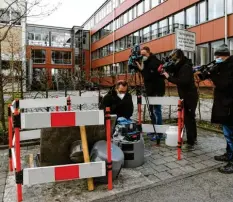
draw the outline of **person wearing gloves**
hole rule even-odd
[[[199,78],[206,79],[211,79],[215,86],[214,93],[214,99],[211,118],[211,123],[222,124],[223,126],[223,131],[227,144],[226,153],[222,155],[213,157],[216,161],[224,161],[228,162],[226,166],[219,168],[219,172],[228,174],[233,173],[233,56],[230,56],[230,52],[227,45],[223,44],[215,50],[215,65],[213,70],[203,77],[203,75],[201,72],[197,72]]]
[[[128,93],[128,83],[124,80],[119,80],[116,84],[114,89],[113,89],[106,94],[103,99],[101,103],[99,108],[105,110],[106,107],[110,107],[110,113],[112,114],[116,114],[118,119],[119,118],[122,117],[128,119],[133,115],[133,112],[134,108],[131,94]]]
[[[177,85],[178,92],[180,99],[183,99],[184,103],[184,121],[187,137],[187,144],[184,145],[182,149],[184,150],[191,151],[195,149],[194,146],[197,140],[197,133],[195,115],[198,99],[198,94],[194,79],[193,70],[193,66],[191,60],[185,57],[183,51],[179,49],[175,49],[170,55],[170,59],[172,60],[174,64],[173,72],[174,73],[170,74],[166,72],[163,72],[163,74],[168,81],[172,83]]]

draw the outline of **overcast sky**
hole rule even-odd
[[[44,5],[46,5],[46,9],[52,10],[52,7],[54,7],[54,5],[58,6],[57,10],[54,12],[49,16],[42,19],[38,18],[28,19],[28,23],[29,23],[54,26],[66,27],[70,28],[75,25],[80,26],[106,1],[104,0],[42,0]],[[59,1],[61,3],[58,5]]]

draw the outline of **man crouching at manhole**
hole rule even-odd
[[[117,116],[117,118],[123,117],[127,119],[130,119],[131,115],[132,116],[134,108],[133,106],[132,97],[128,92],[128,84],[127,82],[123,80],[119,80],[116,84],[114,89],[113,89],[106,94],[108,95],[105,95],[100,105],[100,109],[105,109],[106,107],[110,107],[110,113],[112,114],[116,114]]]
[[[223,132],[227,143],[227,147],[226,152],[224,155],[213,157],[218,161],[227,161],[228,163],[227,165],[220,168],[219,171],[228,174],[233,173],[233,56],[230,56],[230,52],[227,45],[223,45],[216,49],[215,56],[216,60],[207,65],[205,65],[200,68],[200,72],[196,72],[201,80],[210,79],[212,80],[215,86],[214,95],[214,102],[212,112],[212,117],[211,119],[212,123],[223,124]]]

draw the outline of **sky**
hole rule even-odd
[[[28,23],[44,25],[56,26],[63,27],[71,28],[75,25],[77,26],[81,26],[100,6],[106,1],[104,0],[42,0],[41,5],[43,5],[42,8],[42,12],[46,12],[46,10],[49,12],[53,10],[53,8],[57,8],[55,11],[51,12],[51,16],[35,17],[34,18],[30,17],[27,19]],[[33,13],[37,13],[41,12],[41,8],[35,7],[36,10],[37,8],[37,12],[31,12]]]

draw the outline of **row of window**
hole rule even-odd
[[[109,14],[116,8],[126,0],[109,0],[106,4],[105,6],[104,6],[86,23],[85,24],[84,29],[89,30],[93,27],[94,27],[94,25],[98,23]]]
[[[52,51],[52,55],[51,62],[53,64],[72,64],[72,53],[67,51]],[[46,51],[44,50],[33,50],[31,51],[31,55],[33,62],[33,64],[45,64],[46,62]]]
[[[111,54],[115,52],[121,51],[131,47],[136,44],[144,43],[157,38],[165,36],[172,33],[177,29],[186,29],[201,23],[205,22],[207,18],[207,9],[211,14],[213,7],[208,6],[207,1],[203,1],[199,3],[178,13],[177,13],[155,23],[151,25],[122,38],[116,41],[115,42],[115,48],[113,51],[113,42],[93,52],[92,53],[92,58],[93,60],[101,58]],[[233,0],[228,0],[228,12],[229,13],[233,12],[233,4]],[[209,3],[212,3],[212,6],[217,6],[224,0],[208,0]],[[219,13],[216,17],[221,17]],[[223,12],[220,14],[222,15],[225,13]],[[213,13],[210,15],[213,17]]]
[[[224,43],[224,40],[220,40],[214,42],[198,45],[197,48],[196,55],[192,53],[185,52],[185,56],[191,59],[195,65],[201,65],[208,64],[209,62],[214,60],[214,53],[218,47]],[[91,73],[92,77],[105,76],[111,76],[119,74],[123,74],[130,73],[130,69],[128,67],[128,61],[123,61],[125,62],[116,63],[115,65],[109,64],[111,65],[106,65],[92,70]],[[228,44],[230,51],[231,55],[233,55],[233,38],[232,38],[228,40]],[[171,51],[168,52],[160,53],[156,55],[160,60],[165,57],[169,55]]]
[[[128,11],[121,15],[113,21],[108,24],[97,32],[92,36],[92,42],[94,42],[101,39],[103,37],[107,35],[117,29],[118,29],[126,24],[130,22],[136,18],[140,16],[145,12],[146,12],[162,3],[167,0],[143,0],[138,4],[137,4],[132,7]]]

